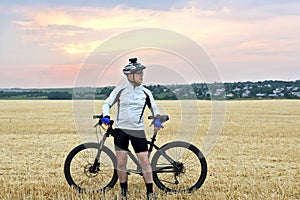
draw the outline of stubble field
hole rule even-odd
[[[300,100],[266,100],[256,101],[226,101],[226,115],[222,132],[216,145],[206,156],[208,167],[207,179],[199,190],[191,194],[167,194],[154,187],[159,199],[300,199]],[[10,101],[0,101],[0,199],[6,200],[15,199],[34,199],[38,200],[51,199],[114,199],[119,193],[119,185],[104,195],[93,196],[79,195],[68,186],[63,173],[63,166],[65,158],[71,149],[83,142],[76,131],[72,110],[72,101],[26,101],[18,100]],[[171,118],[160,133],[158,137],[158,144],[163,144],[172,140],[173,134],[177,129],[176,125],[179,110],[178,105],[175,101],[158,101],[159,106],[165,108]],[[196,136],[192,142],[201,148],[211,118],[210,114],[211,101],[198,101],[201,118]],[[137,175],[130,175],[129,182],[131,199],[144,199],[145,188],[142,178]],[[96,109],[100,110],[101,101],[98,101]],[[184,124],[189,125],[187,120]]]

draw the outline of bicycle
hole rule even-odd
[[[192,192],[200,188],[206,179],[207,171],[207,165],[205,157],[197,147],[187,142],[181,141],[175,141],[167,143],[160,147],[155,144],[157,132],[154,132],[150,142],[148,139],[149,151],[149,159],[153,149],[156,149],[151,161],[151,165],[153,173],[153,180],[158,188],[166,192]],[[77,146],[68,154],[64,164],[64,173],[68,184],[78,191],[87,193],[88,192],[104,192],[114,187],[118,179],[116,168],[116,159],[115,154],[104,144],[107,138],[114,135],[114,129],[112,128],[114,121],[110,121],[108,128],[104,128],[101,121],[102,115],[94,115],[93,118],[98,120],[97,124],[93,127],[96,128],[96,134],[101,134],[101,128],[97,131],[98,126],[107,131],[102,135],[102,139],[98,142],[83,143]],[[127,170],[127,174],[137,174],[142,175],[141,168],[135,155],[129,151],[128,156],[136,166],[136,168]],[[160,118],[163,123],[168,120],[168,115],[164,115]],[[148,119],[155,119],[152,117],[148,117]]]

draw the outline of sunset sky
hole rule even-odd
[[[25,0],[5,0],[0,2],[0,88],[9,88],[13,87],[30,88],[55,87],[73,87],[76,82],[77,74],[94,50],[106,41],[121,34],[131,31],[148,28],[166,29],[185,36],[201,46],[215,65],[223,82],[274,80],[296,80],[300,78],[300,0],[243,0],[208,0],[150,1],[127,0],[123,1],[70,0],[64,1],[55,0],[51,1]],[[160,64],[160,60],[169,60],[168,69],[172,68],[179,74],[184,73],[185,67],[169,55],[155,57],[150,55],[157,54],[158,49],[155,53],[151,51],[137,52],[138,56],[144,64],[150,63],[150,56],[153,63]],[[121,71],[127,60],[127,55],[120,57],[116,56],[114,65],[110,66],[114,70],[109,70],[117,80],[109,79],[104,84],[114,84],[123,77]],[[197,78],[193,77],[189,78],[185,77],[183,82],[196,82]],[[145,83],[155,83],[150,77],[145,76]],[[113,48],[123,48],[121,44]],[[166,81],[171,83],[171,76]],[[147,70],[152,70],[150,64]],[[146,40],[150,38],[142,38]]]

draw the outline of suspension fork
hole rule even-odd
[[[90,172],[96,173],[99,169],[100,166],[99,159],[101,155],[102,150],[107,137],[107,136],[105,133],[102,139],[99,144],[99,148],[97,152],[97,154],[95,158],[94,162],[90,170],[92,171]]]

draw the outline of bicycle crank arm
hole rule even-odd
[[[161,182],[170,183],[168,184],[178,185],[179,183],[179,182],[176,178],[175,182],[173,182],[165,180],[161,180]]]

